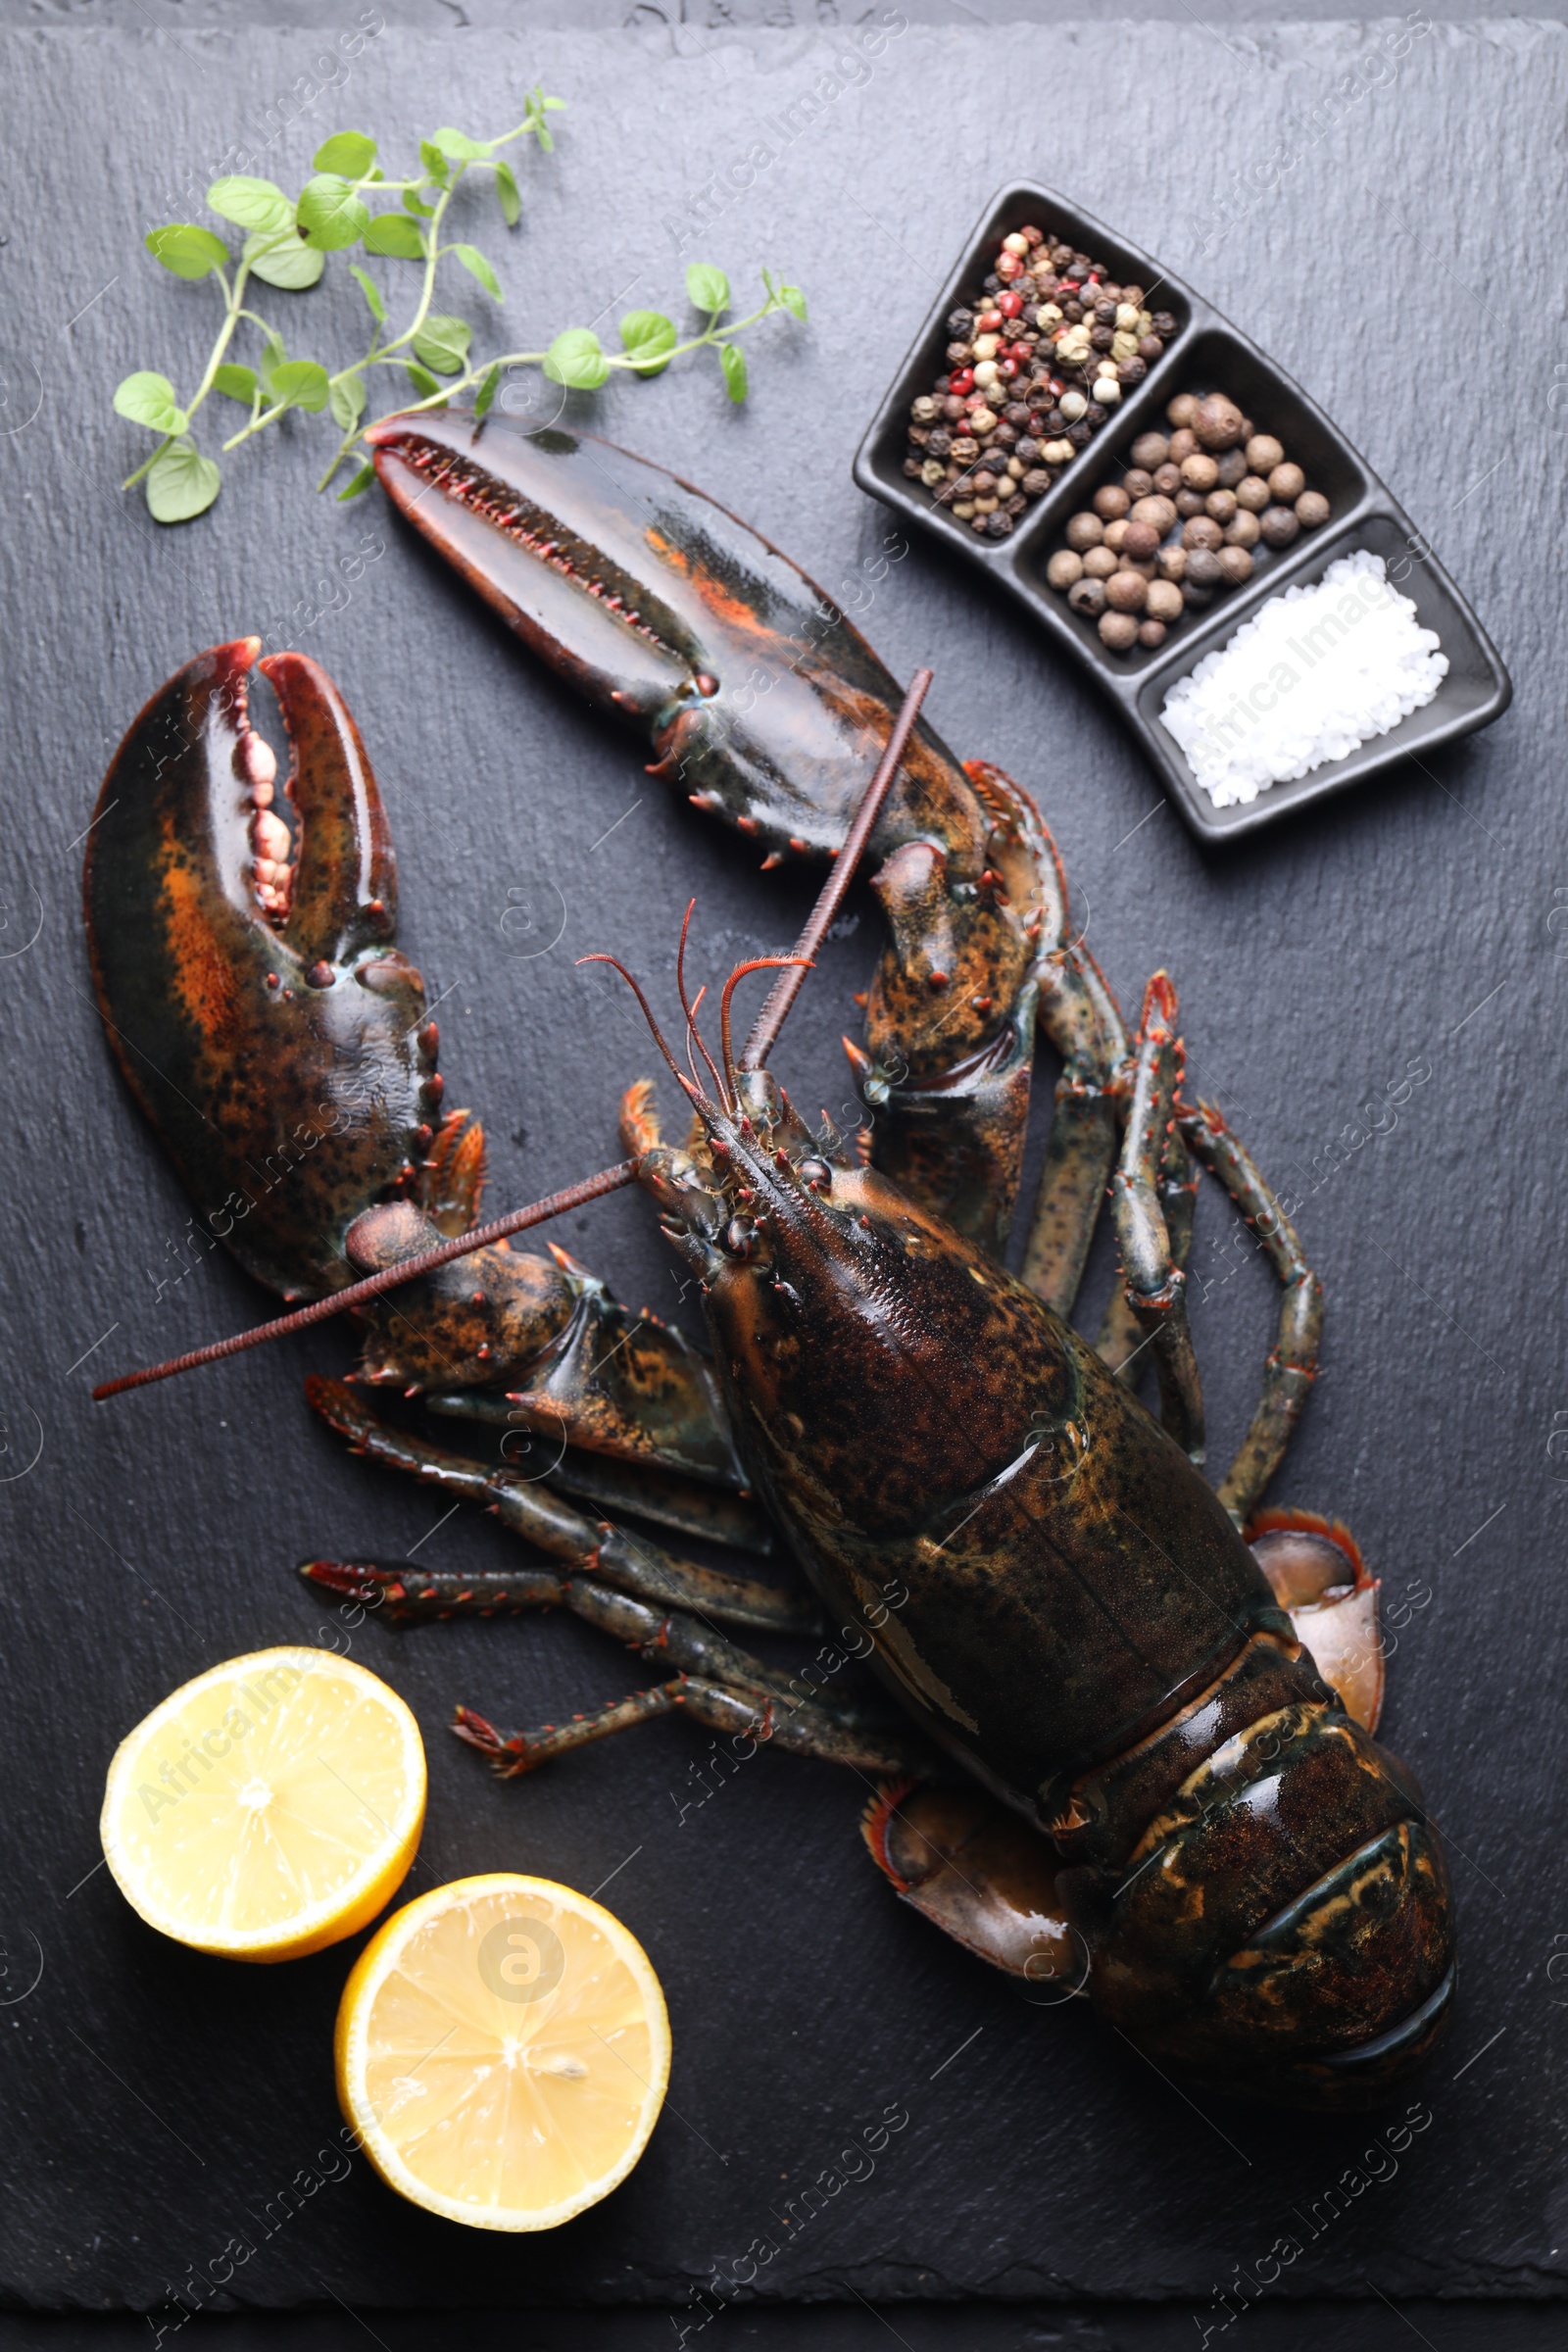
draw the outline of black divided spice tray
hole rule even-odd
[[[1499,658],[1468,604],[1397,503],[1353,447],[1300,387],[1193,290],[1056,193],[1033,182],[1012,182],[990,203],[913,343],[857,454],[853,472],[859,487],[990,575],[1081,662],[1123,713],[1151,757],[1189,826],[1206,841],[1232,840],[1369,777],[1411,754],[1425,754],[1486,726],[1506,709],[1513,689]],[[981,537],[903,472],[909,406],[944,370],[950,312],[976,294],[1004,236],[1029,222],[1070,241],[1177,318],[1179,328],[1142,382],[1126,391],[1116,411],[1004,541]],[[1272,784],[1250,803],[1215,808],[1158,716],[1169,690],[1282,588],[1313,584],[1336,559],[1359,548],[1385,557],[1392,584],[1415,603],[1419,624],[1436,632],[1450,666],[1434,699],[1391,730],[1298,778]],[[1253,577],[1173,627],[1161,647],[1114,654],[1044,576],[1069,517],[1126,469],[1130,446],[1144,432],[1166,429],[1165,405],[1178,391],[1229,393],[1262,431],[1275,435],[1331,504],[1330,519],[1281,551],[1255,547]]]

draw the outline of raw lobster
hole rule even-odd
[[[1292,1512],[1242,1522],[1278,1463],[1314,1370],[1321,1292],[1261,1175],[1216,1110],[1183,1101],[1174,991],[1156,974],[1132,1043],[1093,959],[1072,940],[1060,864],[1029,798],[991,767],[960,768],[925,727],[911,739],[870,844],[890,931],[856,1063],[877,1117],[872,1154],[801,1121],[754,1050],[709,1052],[681,980],[692,1076],[654,1031],[697,1117],[684,1147],[662,1142],[643,1085],[622,1105],[628,1164],[702,1284],[712,1364],[650,1318],[627,1317],[583,1268],[493,1247],[421,1272],[429,1247],[476,1220],[482,1150],[464,1113],[445,1116],[419,976],[397,955],[386,823],[356,732],[327,679],[298,655],[267,662],[294,745],[283,808],[244,706],[250,640],[193,662],[135,722],[106,781],[89,852],[86,900],[99,996],[120,1061],[204,1210],[218,1199],[241,1261],[287,1298],[337,1291],[370,1270],[414,1276],[370,1310],[362,1382],[424,1391],[437,1409],[561,1432],[566,1448],[550,1487],[484,1466],[377,1416],[360,1385],[314,1380],[311,1400],[359,1448],[488,1503],[546,1558],[510,1579],[418,1578],[366,1564],[309,1563],[314,1581],[376,1603],[385,1622],[565,1604],[662,1664],[659,1682],[597,1715],[507,1739],[465,1709],[461,1732],[508,1774],[673,1707],[717,1730],[849,1762],[887,1779],[864,1824],[873,1854],[906,1899],[997,1965],[1076,1987],[1156,2063],[1223,2088],[1325,2107],[1379,2100],[1430,2050],[1452,2001],[1448,1890],[1441,1847],[1412,1778],[1370,1738],[1382,1692],[1372,1583],[1345,1530]],[[780,857],[839,851],[897,694],[867,647],[790,563],[696,491],[606,445],[427,415],[378,429],[381,478],[419,526],[560,670],[647,730],[657,766]],[[1286,1292],[1254,1423],[1217,1494],[1201,1478],[1202,1405],[1182,1293],[1198,1159],[1257,1228]],[[898,1721],[770,1666],[714,1629],[803,1630],[817,1620],[810,1597],[699,1565],[567,1500],[766,1550],[748,1490],[904,1707]],[[1064,1064],[1021,1281],[1000,1263],[1018,1180],[1037,1015]],[[1108,1181],[1126,1290],[1094,1348],[1066,1322]],[[280,1149],[311,1162],[283,1216],[249,1197],[246,1173]],[[1159,1376],[1162,1428],[1139,1402],[1130,1376],[1146,1343]]]

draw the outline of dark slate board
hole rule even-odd
[[[273,1973],[200,1960],[144,1932],[94,1862],[103,1769],[123,1730],[181,1678],[237,1649],[314,1636],[292,1562],[321,1549],[502,1563],[495,1528],[343,1457],[299,1401],[303,1371],[348,1361],[339,1333],[98,1410],[90,1380],[248,1322],[264,1303],[220,1256],[167,1290],[189,1210],[111,1067],[87,991],[77,905],[79,840],[105,760],[141,699],[197,647],[284,617],[367,532],[382,545],[347,609],[294,636],[331,668],[360,719],[389,800],[403,869],[406,940],[438,996],[449,1083],[490,1120],[496,1202],[530,1197],[604,1162],[619,1086],[650,1063],[634,1012],[571,958],[610,944],[667,985],[676,912],[693,889],[712,961],[788,937],[806,901],[659,793],[626,751],[545,679],[377,507],[312,503],[313,427],[247,455],[207,521],[165,535],[115,489],[141,445],[107,410],[121,373],[205,350],[209,298],[157,272],[138,241],[312,71],[325,34],[8,35],[7,451],[4,998],[13,1116],[2,1518],[9,1600],[5,1931],[10,2195],[4,2292],[23,2303],[151,2308],[236,2238],[255,2247],[226,2291],[248,2305],[686,2302],[762,2236],[782,2249],[758,2281],[772,2297],[1204,2297],[1293,2234],[1305,2248],[1274,2295],[1558,2294],[1568,2271],[1562,2076],[1568,1911],[1560,1850],[1563,1509],[1559,1126],[1568,887],[1557,883],[1560,626],[1559,172],[1546,163],[1568,94],[1562,28],[1437,26],[1221,239],[1211,206],[1345,73],[1350,31],[1105,27],[909,31],[691,246],[744,278],[766,258],[808,286],[812,325],[763,336],[744,416],[687,371],[582,410],[744,511],[838,592],[890,527],[848,484],[849,454],[951,251],[989,188],[1021,169],[1057,183],[1197,282],[1324,403],[1429,533],[1504,653],[1519,698],[1490,736],[1218,859],[1199,855],[1109,715],[974,578],[914,548],[875,592],[864,625],[897,673],[934,662],[933,719],[959,752],[999,760],[1041,797],[1123,1001],[1162,962],[1178,977],[1193,1072],[1304,1203],[1299,1223],[1331,1300],[1326,1369],[1277,1496],[1347,1515],[1396,1607],[1390,1740],[1421,1772],[1454,1856],[1465,1965],[1458,2025],[1425,2087],[1433,2118],[1396,2169],[1315,2235],[1303,2218],[1393,2119],[1331,2126],[1184,2099],[1076,2009],[1043,2014],[891,1900],[855,1834],[861,1789],[828,1770],[765,1757],[681,1819],[707,1750],[700,1734],[663,1723],[503,1791],[440,1729],[455,1698],[534,1721],[629,1686],[625,1661],[569,1622],[355,1638],[427,1728],[433,1791],[417,1884],[516,1865],[609,1891],[662,1974],[677,2039],[671,2102],[644,2163],[608,2205],[544,2241],[463,2235],[393,2201],[359,2162],[278,2224],[276,2198],[335,2133],[328,2039],[346,1950]],[[296,180],[327,128],[499,124],[535,76],[572,100],[555,160],[528,164],[526,226],[503,251],[513,339],[678,290],[681,207],[828,70],[829,36],[668,34],[485,36],[482,49],[388,30],[260,164]],[[1273,1314],[1269,1287],[1208,1198],[1194,1258],[1216,1456],[1241,1433]],[[866,908],[803,1000],[780,1067],[813,1102],[843,1085],[837,1043],[873,952]],[[670,1268],[638,1201],[585,1211],[564,1235],[630,1297],[674,1306]],[[875,2171],[792,2236],[776,2217],[889,2105],[908,2112]],[[1415,1062],[1426,1072],[1389,1132],[1333,1165],[1335,1139]],[[566,927],[550,954],[519,956],[516,913],[562,894]],[[318,296],[276,300],[332,341],[340,314]]]

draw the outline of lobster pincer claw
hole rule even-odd
[[[556,429],[531,432],[507,417],[444,411],[390,417],[368,431],[380,480],[397,507],[534,652],[597,707],[638,728],[654,755],[653,770],[780,858],[836,852],[865,784],[867,743],[888,737],[902,694],[887,669],[831,600],[794,563],[717,503],[662,468],[608,442]],[[914,832],[935,830],[962,868],[976,876],[984,865],[984,818],[953,756],[921,720],[871,844],[880,856]]]
[[[592,704],[631,724],[653,756],[651,771],[767,851],[764,864],[838,852],[863,788],[867,755],[890,740],[902,695],[893,678],[842,609],[782,552],[694,486],[612,444],[556,429],[531,433],[505,416],[423,411],[389,418],[368,430],[380,481],[405,516],[525,642]],[[936,1123],[898,1161],[900,1181],[969,1233],[995,1239],[1011,1216],[1026,1110],[1042,915],[1054,887],[1054,852],[1029,797],[984,761],[961,765],[922,717],[916,722],[866,850],[891,935],[867,1006],[866,1053],[880,1079],[964,1098],[966,1128],[944,1152]]]
[[[288,776],[278,784],[274,755],[249,721],[247,684],[260,640],[249,637],[208,649],[173,676],[133,721],[106,776],[89,838],[83,886],[96,997],[117,1060],[211,1229],[254,1276],[290,1299],[343,1288],[357,1276],[343,1246],[353,1220],[407,1180],[428,1145],[441,1088],[420,975],[395,948],[396,871],[381,801],[356,726],[328,677],[305,656],[284,653],[260,663],[278,700],[292,752]]]

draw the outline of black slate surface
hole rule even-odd
[[[934,662],[933,719],[959,752],[999,760],[1041,798],[1123,1001],[1162,962],[1179,980],[1192,1072],[1291,1188],[1331,1302],[1325,1371],[1276,1497],[1344,1513],[1381,1573],[1397,1631],[1387,1734],[1422,1775],[1455,1862],[1465,1970],[1458,2025],[1424,2088],[1431,2120],[1396,2162],[1366,2157],[1395,2117],[1332,2126],[1184,2099],[1076,2009],[1042,2014],[891,1900],[855,1836],[860,1788],[827,1770],[765,1757],[698,1807],[704,1737],[661,1724],[503,1791],[440,1729],[454,1698],[529,1721],[628,1687],[621,1656],[564,1622],[354,1639],[427,1728],[433,1801],[416,1886],[512,1865],[605,1888],[662,1972],[676,2032],[671,2100],[644,2163],[608,2205],[540,2242],[464,2234],[392,2201],[359,2163],[333,2180],[329,2029],[348,1950],[271,1972],[203,1961],[144,1932],[95,1864],[101,1776],[117,1740],[167,1689],[217,1658],[325,1623],[290,1575],[309,1550],[503,1562],[493,1527],[342,1456],[299,1401],[303,1371],[348,1360],[338,1334],[98,1409],[91,1379],[245,1323],[263,1301],[218,1255],[176,1283],[189,1209],[111,1068],[88,994],[77,908],[79,843],[104,762],[143,696],[200,645],[285,619],[368,534],[380,545],[345,610],[291,634],[339,679],[381,773],[403,864],[404,937],[438,996],[449,1083],[490,1122],[497,1205],[603,1164],[619,1086],[649,1065],[634,1014],[571,958],[610,944],[667,985],[674,917],[693,889],[712,962],[787,938],[805,902],[662,792],[368,501],[342,510],[310,498],[318,436],[298,421],[236,465],[211,517],[168,535],[115,488],[141,444],[107,409],[119,375],[205,351],[210,298],[158,272],[138,242],[311,73],[324,31],[7,35],[5,892],[0,953],[14,1104],[4,1346],[6,1640],[7,2296],[37,2305],[151,2309],[247,2244],[225,2293],[254,2306],[672,2302],[694,2326],[759,2237],[781,2248],[757,2280],[771,2297],[1208,2297],[1290,2235],[1303,2247],[1272,2295],[1556,2295],[1568,2271],[1568,2181],[1560,2109],[1568,1917],[1556,1823],[1562,1786],[1560,1550],[1568,1422],[1556,1290],[1568,872],[1558,884],[1561,456],[1562,27],[1437,25],[1359,100],[1220,236],[1218,199],[1341,81],[1360,28],[909,29],[680,255],[690,201],[831,66],[833,34],[663,30],[627,37],[487,33],[481,50],[388,28],[256,166],[296,181],[327,129],[356,122],[392,144],[445,121],[495,126],[535,77],[571,101],[555,159],[527,166],[525,224],[503,253],[509,342],[677,290],[683,257],[785,267],[811,296],[809,330],[769,329],[744,416],[685,371],[570,411],[701,480],[840,589],[888,532],[846,476],[864,416],[981,196],[1019,168],[1057,181],[1209,292],[1324,403],[1429,533],[1500,647],[1519,693],[1492,735],[1220,859],[1199,855],[1110,717],[1008,611],[918,547],[875,590],[863,625],[898,673]],[[1194,1259],[1215,1456],[1241,1433],[1273,1316],[1269,1284],[1207,1198]],[[874,934],[865,907],[805,998],[779,1061],[788,1083],[832,1102]],[[563,1236],[630,1296],[676,1307],[668,1264],[637,1201],[591,1209]],[[777,2218],[888,2107],[908,2115],[868,2177],[793,2233]],[[1416,1068],[1394,1129],[1349,1151],[1346,1129]],[[1348,2166],[1386,2174],[1320,2228],[1310,2218]],[[279,2192],[300,2175],[321,2182],[284,2223]],[[349,317],[318,294],[324,345]]]

